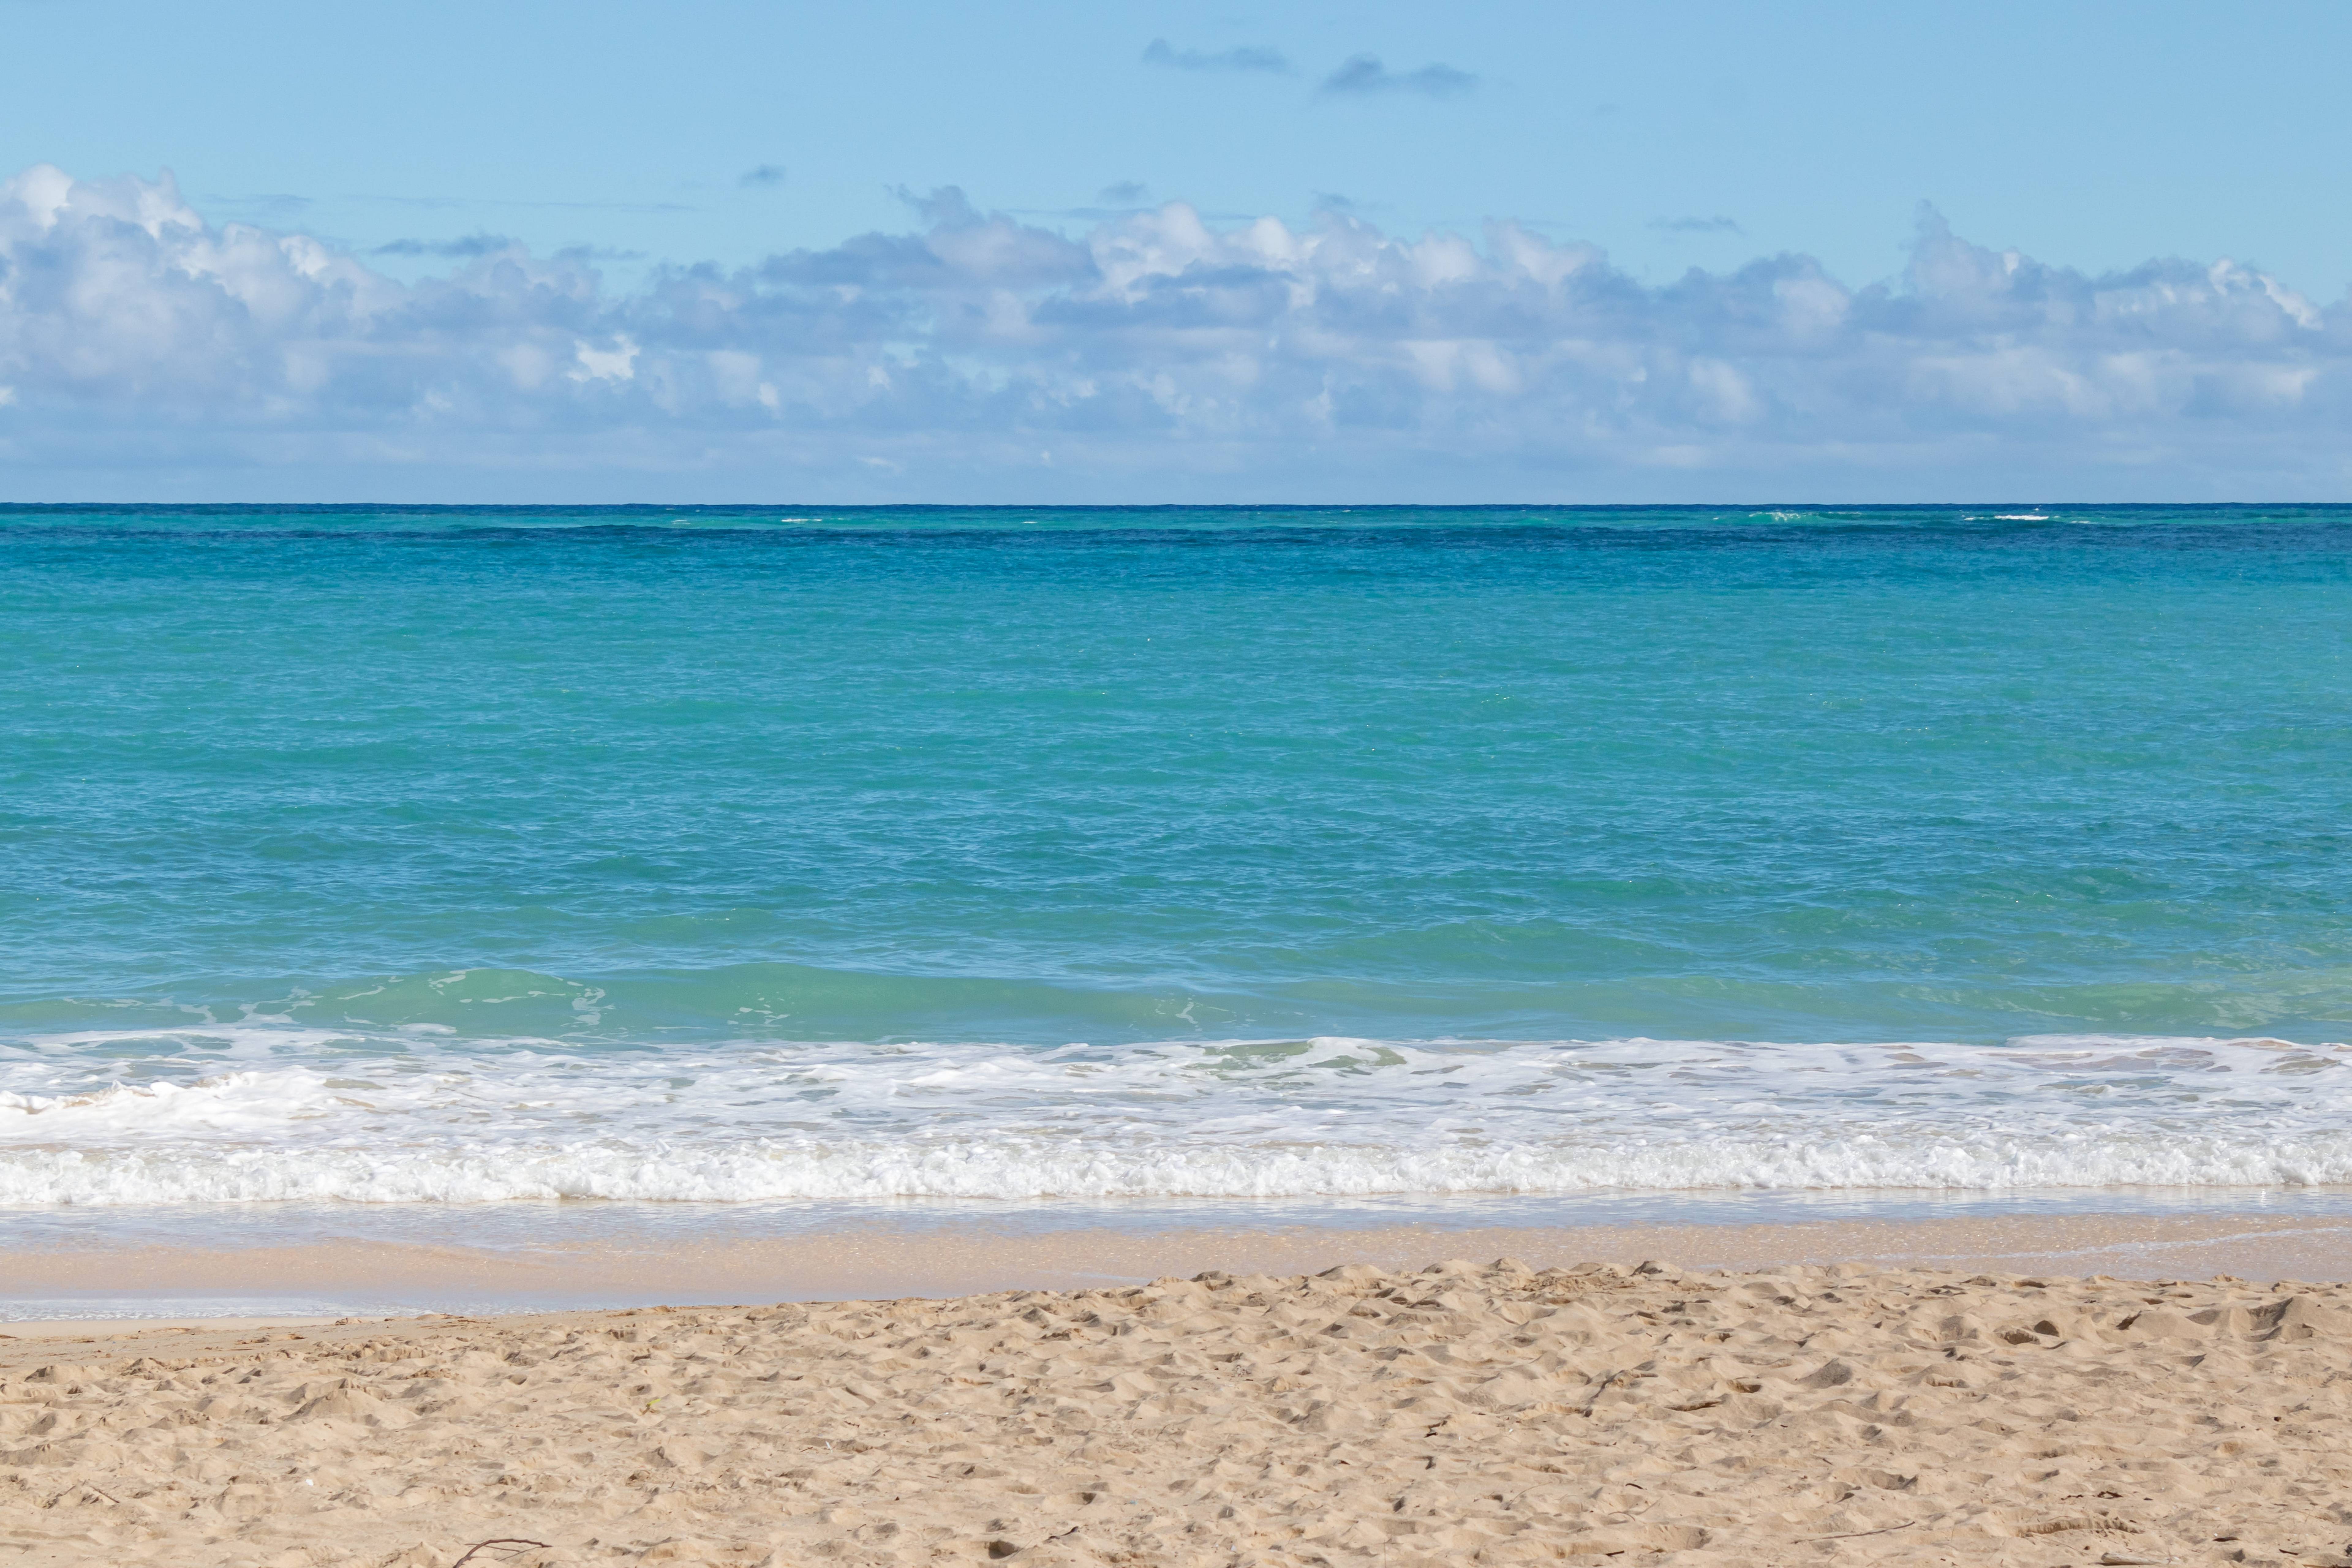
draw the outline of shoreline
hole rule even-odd
[[[2352,1214],[2316,1212],[1978,1214],[1960,1216],[1562,1226],[1428,1223],[1339,1226],[1281,1222],[1148,1229],[1097,1225],[1043,1229],[996,1224],[840,1226],[793,1236],[630,1236],[541,1246],[364,1238],[210,1247],[163,1244],[0,1247],[0,1331],[51,1321],[520,1313],[728,1303],[961,1297],[1007,1289],[1099,1289],[1213,1270],[1298,1277],[1349,1263],[1404,1269],[1440,1257],[1517,1257],[1540,1268],[1593,1260],[1625,1265],[1659,1258],[1697,1270],[1842,1264],[2165,1279],[2238,1278],[2352,1280]]]

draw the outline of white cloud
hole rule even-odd
[[[575,345],[576,366],[569,373],[575,381],[601,380],[624,383],[635,377],[634,363],[640,351],[637,345],[625,334],[618,336],[613,348],[601,351],[583,340]],[[709,356],[714,371],[724,365],[736,368],[745,356],[719,351]]]
[[[1926,220],[1902,277],[1858,288],[1793,255],[1645,287],[1588,246],[1552,243],[1513,225],[1404,239],[1331,212],[1307,226],[1211,224],[1181,202],[1106,221],[1079,240],[976,210],[951,190],[919,201],[919,232],[868,235],[741,268],[668,268],[635,293],[609,294],[584,265],[510,247],[456,258],[449,273],[405,285],[315,237],[204,221],[165,180],[82,182],[41,166],[0,185],[0,454],[21,495],[152,484],[257,495],[278,483],[454,496],[562,482],[563,496],[840,493],[924,497],[1559,499],[2341,493],[2345,480],[2352,317],[2239,264],[2161,261],[2099,279],[1969,244]],[[1047,448],[1055,491],[1035,489]]]

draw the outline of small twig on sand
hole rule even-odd
[[[1893,1532],[1911,1527],[1920,1521],[1914,1520],[1893,1526],[1866,1531],[1837,1533],[1801,1539],[1809,1542],[1813,1542],[1859,1538]]]
[[[495,1538],[476,1543],[471,1547],[452,1564],[452,1568],[461,1568],[478,1553],[491,1548],[502,1547],[523,1548],[545,1548],[549,1543],[515,1538]]]

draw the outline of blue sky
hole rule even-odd
[[[315,245],[387,287],[486,300],[485,267],[530,274],[524,295],[574,302],[465,344],[390,294],[334,326],[308,306],[272,337],[229,279],[212,326],[188,315],[184,236],[134,261],[68,226],[0,225],[0,455],[18,497],[144,489],[670,497],[778,493],[1129,499],[1321,492],[1344,479],[1417,500],[1483,486],[1479,499],[1699,499],[1783,484],[1885,493],[2016,482],[2180,493],[2339,493],[2342,468],[2265,445],[2283,426],[2331,432],[2352,241],[2341,184],[2352,121],[2333,107],[2352,28],[2346,5],[1492,5],[1465,6],[412,5],[365,7],[0,0],[0,177],[48,165],[81,183],[89,214],[143,181],[215,239],[251,228]],[[2187,279],[2227,258],[2301,334],[2235,316],[2233,348],[2179,314],[2181,284],[2141,281],[2133,311],[2174,310],[2162,342],[2086,338],[2067,310],[1935,329],[1900,372],[1860,368],[1889,329],[1850,310],[1826,381],[1799,386],[1792,369],[1829,350],[1748,341],[1721,314],[1741,268],[1799,258],[1851,298],[1918,295],[1921,237],[1945,230],[1976,250],[2094,286],[2165,263]],[[1297,343],[1330,341],[1343,278],[1276,245],[1201,247],[1152,287],[1208,299],[1210,265],[1289,279],[1285,304],[1216,303],[1226,338],[1143,341],[1133,287],[1111,322],[1101,258],[1121,230],[1179,208],[1227,237],[1270,218],[1295,238],[1345,226],[1432,289],[1420,317],[1358,353],[1331,350],[1314,385]],[[885,236],[920,245],[943,233],[1071,252],[1031,273],[909,281],[887,324],[810,312],[824,266],[772,267]],[[1569,303],[1508,305],[1496,225],[1579,261]],[[1462,279],[1402,260],[1434,232],[1476,251],[1491,299],[1465,313]],[[152,266],[162,293],[103,303],[55,279],[105,253],[100,278]],[[734,290],[732,327],[681,325],[679,283],[697,266]],[[936,397],[856,414],[881,360],[933,375]],[[516,361],[524,337],[570,367],[499,395],[480,366]],[[1665,376],[1715,412],[1626,416],[1625,388]],[[2048,352],[2042,392],[1983,392],[1984,376],[2022,344]],[[1973,415],[1930,418],[1958,356],[1976,355]],[[854,331],[828,384],[777,368]],[[434,428],[436,408],[509,432],[498,453]],[[396,328],[406,357],[458,356],[394,384],[379,373]],[[1916,429],[1871,425],[1886,396],[1927,397]],[[1234,358],[1252,331],[1290,356],[1283,374]],[[957,335],[939,310],[997,310],[995,336]],[[2073,423],[2070,447],[2029,417],[2037,395]],[[1323,396],[1321,457],[1293,416]],[[160,310],[180,325],[142,342],[127,326]],[[1202,377],[1223,363],[1229,395],[1214,418]],[[228,333],[243,367],[196,363]],[[1367,378],[1411,373],[1405,393],[1367,393]],[[1617,353],[1615,395],[1585,374]],[[2141,394],[2110,384],[2136,353]],[[698,374],[737,394],[680,391]],[[1692,268],[1722,284],[1697,304]]]

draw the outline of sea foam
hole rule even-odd
[[[107,1205],[331,1199],[386,1204],[593,1198],[710,1203],[903,1196],[979,1198],[1540,1194],[1742,1188],[1987,1190],[2141,1184],[2221,1186],[2352,1183],[2352,1052],[2270,1040],[2082,1036],[2023,1038],[2000,1046],[1628,1040],[1539,1042],[1266,1040],[1043,1049],[997,1045],[743,1045],[688,1049],[377,1036],[246,1025],[121,1037],[101,1055],[29,1038],[5,1050],[9,1080],[34,1088],[0,1096],[0,1203]]]

